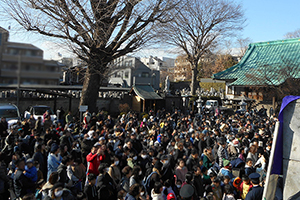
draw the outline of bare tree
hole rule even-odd
[[[300,29],[296,29],[298,30],[292,32],[288,32],[284,37],[287,38],[300,38]]]
[[[251,43],[251,39],[248,37],[246,38],[239,38],[237,39],[237,43],[239,46],[240,51],[240,55],[238,56],[243,57],[247,50],[250,43]]]
[[[232,0],[182,0],[179,8],[172,12],[173,22],[163,25],[160,31],[162,39],[169,44],[179,48],[187,55],[187,59],[190,63],[192,67],[192,74],[193,72],[191,87],[192,94],[194,95],[197,87],[197,69],[200,59],[220,41],[225,39],[225,38],[234,36],[236,32],[242,30],[245,20],[243,11],[241,5]]]
[[[28,31],[36,32],[42,35],[63,40],[79,58],[86,62],[88,67],[85,76],[80,104],[89,106],[90,110],[95,111],[100,83],[108,68],[108,63],[115,59],[128,53],[136,50],[154,37],[151,30],[155,26],[159,23],[167,21],[166,13],[176,5],[176,0],[92,0],[0,0],[5,6],[6,12],[10,14],[18,23]]]

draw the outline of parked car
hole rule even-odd
[[[5,117],[8,123],[8,127],[10,127],[15,124],[19,121],[21,120],[21,119],[18,107],[16,105],[12,104],[0,104],[0,117]]]
[[[205,108],[212,110],[210,109],[216,109],[219,105],[218,100],[207,100],[205,104]]]
[[[52,121],[53,121],[57,120],[57,116],[55,115],[53,111],[49,106],[43,105],[37,105],[35,106],[31,106],[27,108],[24,114],[24,118],[28,119],[32,114],[35,120],[39,119],[37,118],[40,117],[41,117],[43,121],[43,114],[48,110]]]

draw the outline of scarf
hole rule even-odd
[[[210,161],[210,162],[214,162],[212,161],[214,160],[212,154],[204,153],[205,157],[206,155]]]

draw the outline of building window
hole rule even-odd
[[[127,70],[124,75],[124,78],[129,78],[129,72]]]
[[[9,52],[9,54],[16,55],[20,54],[19,53],[19,50],[17,49],[10,49]]]
[[[149,76],[149,73],[147,72],[142,72],[141,77],[146,78],[150,77]]]
[[[132,61],[131,59],[128,63],[128,66],[131,67],[132,67]]]

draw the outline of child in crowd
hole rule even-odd
[[[247,158],[246,161],[245,170],[245,174],[248,176],[252,173],[256,172],[255,168],[253,168],[253,160],[251,158]]]
[[[37,169],[33,164],[33,159],[31,158],[27,160],[26,163],[24,175],[28,178],[33,182],[35,183],[36,182],[38,178],[37,173]]]
[[[249,177],[247,175],[243,175],[242,178],[242,182],[241,179],[238,177],[236,178],[233,183],[234,187],[235,187],[239,190],[241,198],[244,199],[246,198],[246,196],[250,190],[253,186],[250,181]]]
[[[37,182],[38,182],[43,179],[44,179],[42,171],[39,169],[40,165],[38,161],[34,161],[34,167],[36,168],[37,172]]]

